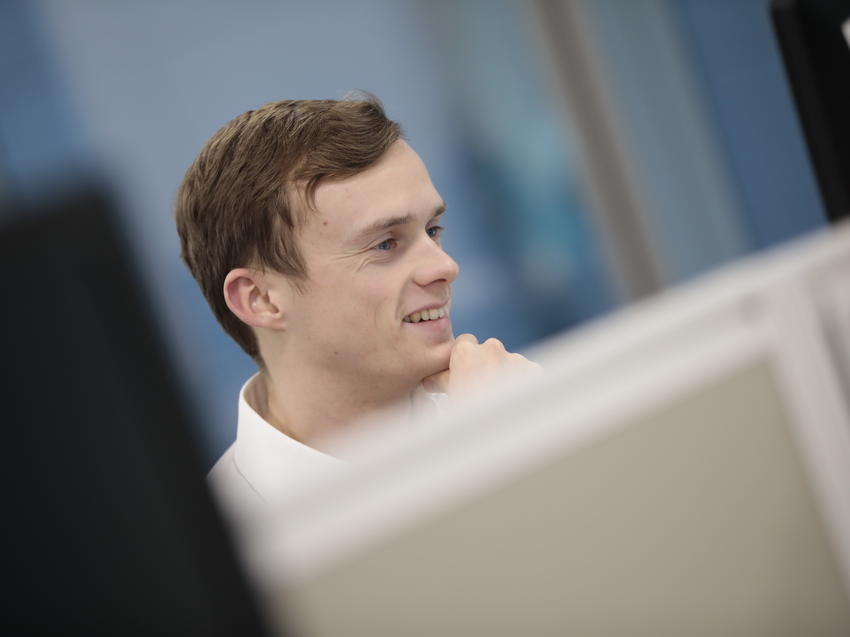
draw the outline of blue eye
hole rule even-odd
[[[395,239],[390,238],[383,241],[376,245],[375,248],[380,251],[389,251],[396,247],[397,243]]]
[[[429,227],[426,231],[429,237],[436,240],[441,236],[445,227],[437,225],[438,226],[433,226]]]

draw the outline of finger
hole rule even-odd
[[[519,354],[515,353],[508,354],[508,363],[510,367],[520,373],[531,374],[542,373],[543,369],[542,366],[535,362],[531,361]]]
[[[491,337],[486,340],[483,345],[496,350],[505,351],[504,344],[500,340]]]
[[[475,350],[479,347],[477,338],[471,334],[462,334],[455,339],[450,355],[450,369],[454,369],[459,361],[465,360],[469,357],[475,355]]]
[[[455,339],[454,346],[462,343],[466,343],[474,345],[477,345],[479,342],[476,336],[469,333],[465,333],[460,335]]]
[[[450,370],[445,370],[424,378],[421,385],[428,393],[448,393],[448,389],[450,374]]]

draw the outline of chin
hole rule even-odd
[[[453,341],[448,341],[432,348],[430,350],[424,358],[423,371],[422,378],[426,377],[445,370],[449,368],[451,352],[453,345]]]

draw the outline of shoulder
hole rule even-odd
[[[216,462],[207,474],[207,480],[210,485],[216,487],[223,483],[233,480],[239,475],[235,463],[235,444],[231,444],[228,448]]]
[[[224,453],[214,465],[207,475],[207,483],[217,503],[224,509],[226,514],[231,517],[242,512],[247,512],[248,508],[263,505],[263,499],[239,469],[235,459],[235,442]]]

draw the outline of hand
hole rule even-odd
[[[522,373],[539,372],[542,368],[519,354],[508,352],[500,340],[491,338],[480,344],[473,334],[462,334],[456,338],[450,354],[449,368],[423,379],[422,386],[426,391],[447,393],[454,398],[471,396],[487,389],[492,383],[494,379],[508,373]]]

